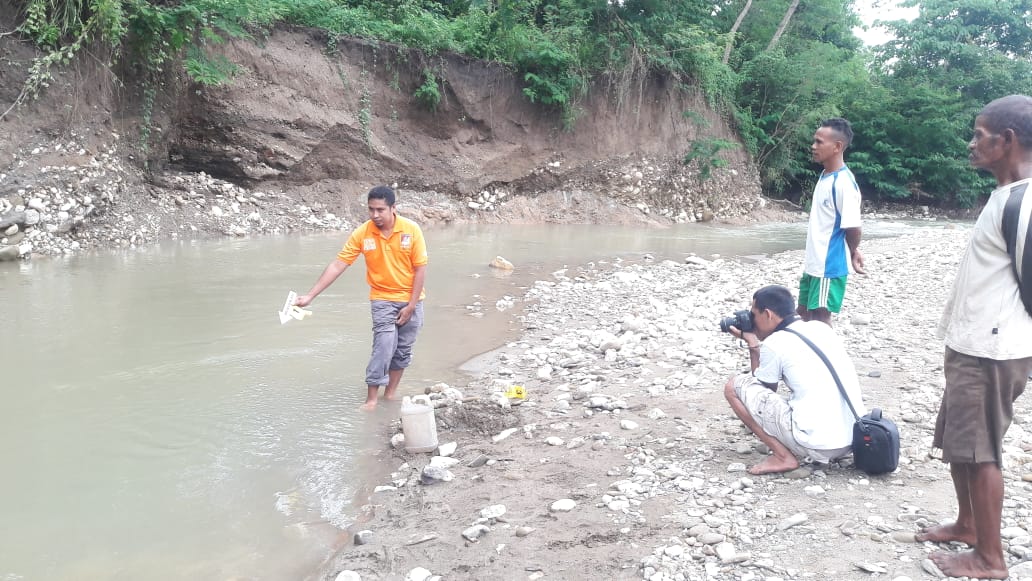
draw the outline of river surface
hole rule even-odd
[[[318,235],[169,243],[150,247],[0,265],[0,449],[2,521],[0,528],[0,581],[302,579],[347,539],[342,529],[355,519],[352,503],[381,470],[371,452],[384,448],[382,424],[398,415],[396,402],[369,414],[357,411],[364,398],[363,372],[370,347],[369,305],[361,260],[315,301],[311,318],[280,325],[277,314],[289,289],[304,293],[336,253],[347,234]],[[738,227],[697,224],[668,228],[589,226],[465,226],[427,230],[429,253],[425,326],[401,392],[416,393],[439,380],[463,386],[459,365],[472,356],[497,347],[520,330],[512,311],[499,312],[494,303],[504,296],[519,298],[529,284],[557,270],[600,260],[682,259],[690,253],[725,256],[767,254],[803,246],[805,223]],[[865,225],[865,236],[892,236],[920,226],[876,221]],[[517,265],[511,276],[499,276],[485,265],[498,254]]]

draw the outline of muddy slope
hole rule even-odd
[[[69,252],[84,247],[135,244],[166,238],[346,227],[362,219],[362,193],[376,183],[398,183],[406,213],[424,221],[671,223],[743,215],[763,204],[756,172],[741,148],[720,153],[728,163],[703,181],[698,163],[686,166],[680,162],[694,140],[736,140],[731,130],[698,93],[664,76],[637,71],[596,83],[578,105],[577,122],[565,130],[559,113],[529,102],[518,77],[504,67],[455,55],[428,55],[380,43],[346,39],[332,44],[311,30],[281,28],[260,39],[231,41],[220,49],[240,68],[230,83],[218,88],[201,87],[176,74],[145,83],[131,66],[103,67],[94,53],[57,74],[42,98],[15,109],[0,122],[0,218],[19,226],[23,239],[0,238],[0,246],[18,246],[20,256]],[[0,38],[0,112],[13,104],[35,51],[12,35]],[[439,80],[440,104],[432,111],[413,96],[430,70]],[[6,30],[16,26],[11,5],[0,3],[0,22]],[[149,86],[156,90],[152,106],[144,96]]]

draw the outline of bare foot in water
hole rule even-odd
[[[797,459],[793,457],[786,459],[779,458],[778,456],[770,455],[764,460],[752,467],[748,469],[748,473],[754,475],[759,475],[786,472],[798,468],[799,464]]]
[[[377,407],[377,403],[378,402],[375,401],[371,402],[367,402],[360,406],[360,410],[368,412],[373,410]]]
[[[1010,575],[1001,555],[998,563],[988,563],[974,551],[968,551],[957,553],[939,551],[932,553],[929,557],[946,576],[951,578],[960,577],[975,579],[1006,579]]]
[[[928,541],[937,543],[950,542],[962,542],[973,547],[976,545],[976,537],[974,531],[958,526],[956,522],[927,528],[916,534],[915,537],[918,542]]]

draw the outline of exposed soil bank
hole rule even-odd
[[[224,87],[206,88],[172,76],[142,85],[137,71],[103,68],[96,59],[82,59],[57,75],[41,99],[13,110],[0,124],[0,244],[16,257],[71,252],[84,248],[140,244],[160,239],[267,233],[352,226],[363,219],[364,192],[375,183],[398,184],[407,214],[426,224],[451,222],[666,223],[742,217],[765,206],[756,172],[742,148],[720,152],[724,164],[703,180],[701,160],[685,166],[680,160],[695,140],[735,140],[731,130],[695,91],[666,78],[641,71],[597,83],[579,106],[582,113],[572,130],[564,130],[558,113],[532,104],[522,94],[519,80],[504,67],[449,54],[432,57],[388,45],[349,40],[328,49],[326,40],[309,30],[278,29],[259,42],[233,41],[224,46],[226,56],[241,67],[238,75]],[[35,51],[13,35],[0,38],[0,111],[15,101]],[[423,69],[432,69],[441,79],[442,100],[435,111],[426,110],[412,95],[424,80]],[[14,28],[14,11],[0,6],[0,25]],[[153,100],[146,97],[148,87],[158,90]]]

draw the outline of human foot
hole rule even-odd
[[[1008,579],[1009,573],[1001,554],[997,563],[989,563],[974,551],[968,551],[957,553],[939,551],[931,554],[929,558],[933,561],[943,574],[950,578],[961,577],[976,579]]]
[[[360,405],[360,410],[365,411],[371,411],[375,409],[377,405],[377,401],[366,401],[361,407]]]
[[[977,540],[974,531],[958,525],[957,523],[950,523],[948,524],[931,527],[925,529],[915,535],[916,540],[920,542],[926,541],[938,543],[947,542],[962,542],[970,546],[975,546]]]
[[[749,474],[755,475],[759,475],[786,472],[800,467],[798,461],[794,457],[786,458],[779,458],[778,456],[772,455],[747,470]]]

